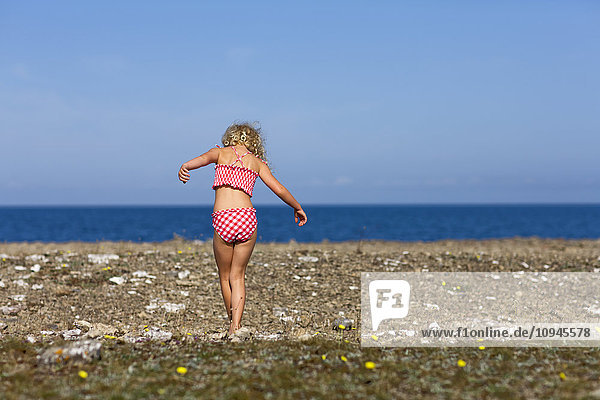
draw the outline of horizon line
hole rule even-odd
[[[583,206],[600,206],[600,202],[480,202],[476,203],[472,202],[449,202],[445,203],[441,202],[421,202],[419,203],[305,203],[305,207],[341,207],[364,206],[463,206],[566,206],[570,205]],[[131,203],[109,204],[94,204],[78,203],[76,204],[0,204],[0,208],[58,208],[75,207],[79,208],[88,207],[102,208],[119,207],[165,207],[169,208],[178,207],[212,207],[213,203],[201,204],[147,204]],[[264,204],[254,204],[253,207],[290,207],[284,204],[270,203]]]

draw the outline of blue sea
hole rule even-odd
[[[291,208],[284,206],[256,206],[260,242],[310,242],[376,239],[410,241],[433,241],[443,239],[477,239],[519,237],[562,238],[600,238],[600,204],[588,205],[567,204],[555,205],[367,205],[337,206],[331,205],[305,206],[309,222],[303,227],[295,226]],[[59,206],[55,207],[0,207],[0,242],[40,241],[47,242],[86,241],[163,241],[172,239],[177,235],[190,240],[204,240],[212,238],[211,214],[212,206]]]

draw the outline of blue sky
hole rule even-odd
[[[193,171],[190,182],[183,186],[175,176],[180,165],[217,144],[226,127],[235,120],[261,121],[274,174],[303,203],[513,203],[600,202],[600,50],[600,3],[593,1],[544,1],[312,2],[109,2],[16,2],[0,3],[0,205],[109,204],[212,204],[213,167]],[[255,204],[278,204],[279,200],[258,180],[253,200]]]

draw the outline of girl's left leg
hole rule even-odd
[[[230,281],[232,291],[231,295],[233,311],[229,334],[230,335],[241,327],[241,319],[245,304],[246,291],[245,290],[245,274],[246,268],[253,251],[257,238],[257,230],[255,230],[251,237],[246,242],[238,243],[234,246],[233,257],[231,262]]]
[[[213,240],[213,249],[219,273],[220,285],[230,324],[232,319],[232,311],[231,300],[232,290],[230,284],[230,277],[234,246],[226,242],[220,237],[215,230]]]

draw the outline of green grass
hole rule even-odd
[[[356,344],[322,339],[317,337],[305,342],[283,341],[255,341],[240,343],[193,342],[177,344],[144,343],[129,344],[108,340],[104,342],[101,360],[81,365],[71,364],[48,366],[37,365],[36,355],[48,345],[29,343],[10,338],[0,341],[0,393],[6,399],[55,398],[73,399],[88,398],[123,399],[152,398],[212,398],[235,399],[274,398],[294,399],[303,398],[370,398],[379,399],[411,397],[416,398],[454,398],[469,399],[492,398],[508,399],[531,398],[585,398],[585,394],[600,387],[600,348],[594,348],[457,348],[362,348]],[[370,370],[364,366],[367,361],[373,361],[377,366]],[[177,367],[187,367],[186,375],[177,374]],[[466,367],[457,367],[458,358],[466,361]],[[86,379],[79,377],[80,369],[89,373]]]

